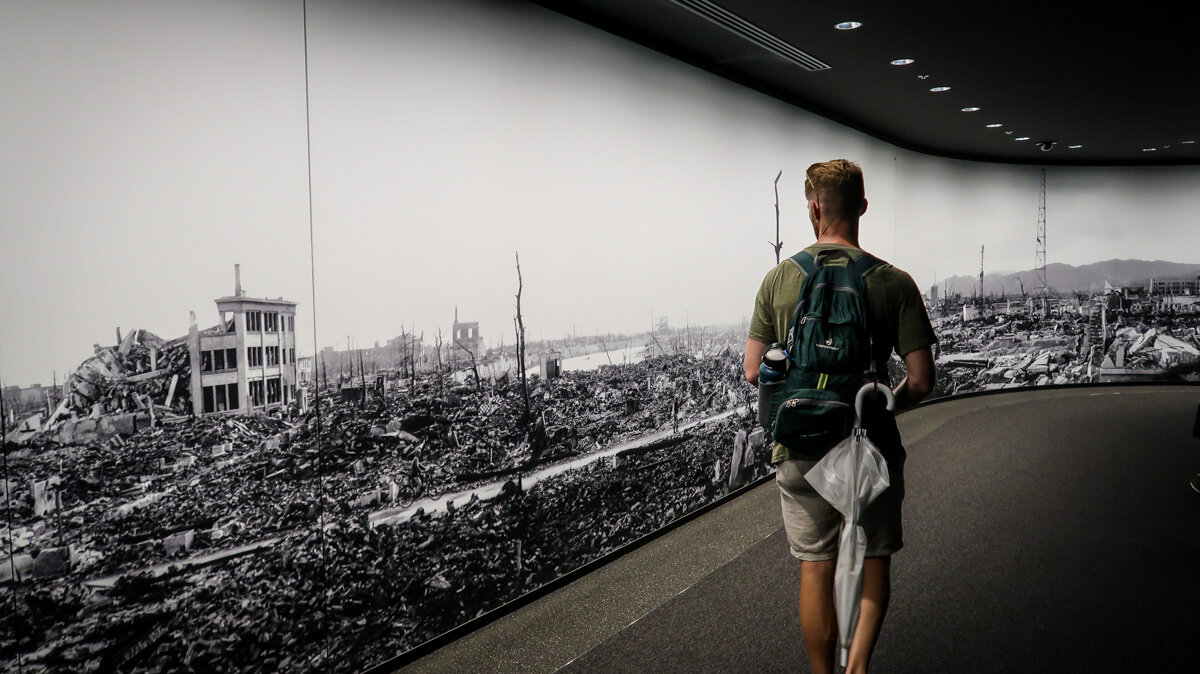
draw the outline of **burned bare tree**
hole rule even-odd
[[[478,372],[476,355],[473,351],[465,346],[462,342],[455,340],[453,344],[468,354],[477,392],[481,390],[481,380]]]
[[[435,350],[437,362],[437,379],[439,396],[444,396],[444,385],[442,361],[442,332],[440,326],[437,330],[435,340]]]
[[[365,368],[363,363],[362,350],[359,348],[358,353],[359,366],[361,395],[360,400],[360,407],[365,406],[367,393],[367,388],[365,378]]]
[[[597,339],[607,358],[609,365],[613,365],[611,355],[607,346],[602,336],[597,335]]]
[[[654,344],[658,349],[661,355],[667,355],[667,351],[662,347],[653,331],[649,335]]]
[[[399,338],[401,342],[396,346],[399,353],[399,371],[400,375],[397,383],[398,387],[402,382],[403,377],[408,374],[408,362],[407,343],[408,338],[402,324],[401,334]]]
[[[516,351],[518,374],[521,385],[524,409],[521,419],[521,423],[527,430],[532,417],[529,398],[526,371],[526,349],[525,328],[521,311],[521,298],[523,290],[523,282],[519,262],[519,251],[515,254],[518,279],[518,290],[516,296],[516,314],[514,318],[514,323],[517,341]]]
[[[416,351],[417,337],[415,333],[415,323],[413,324],[414,330],[406,335],[403,335],[407,369],[407,374],[409,378],[410,388],[410,395],[415,395],[416,369]],[[421,338],[423,342],[423,332]]]
[[[780,170],[774,182],[775,196],[776,232],[776,240],[773,242],[768,242],[774,249],[776,257],[776,263],[780,264],[780,254],[783,244],[780,238],[780,211],[779,206],[778,183],[782,174],[782,170]]]

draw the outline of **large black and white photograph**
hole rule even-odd
[[[778,164],[791,121],[841,134],[830,124],[785,114],[764,100],[726,105],[721,82],[644,54],[622,55],[613,39],[539,10],[486,3],[453,3],[396,9],[377,5],[310,13],[315,283],[319,320],[314,373],[331,433],[325,444],[331,647],[373,664],[400,653],[606,555],[768,473],[769,447],[754,417],[755,394],[742,377],[742,359],[750,301],[722,277],[731,271],[748,278],[775,261],[774,251],[741,230],[746,207],[759,210],[762,238],[775,228],[771,168],[756,176],[737,167]],[[735,147],[720,137],[737,132],[728,115],[759,114],[768,124],[765,136],[741,135]]]
[[[901,210],[914,220],[901,228],[936,232],[936,236],[901,239],[901,246],[912,246],[913,270],[939,337],[935,396],[1016,387],[1094,383],[1200,380],[1200,255],[1200,238],[1192,214],[1198,203],[1188,191],[1198,178],[1195,168],[1150,168],[1131,178],[1106,169],[1058,167],[1043,169],[982,167],[972,175],[950,175],[954,162],[916,162],[901,169],[921,195],[902,187]]]
[[[307,205],[302,22],[288,3],[184,3],[160,5],[81,3],[16,3],[0,9],[4,55],[0,79],[9,95],[0,122],[4,156],[2,260],[5,295],[0,351],[5,433],[4,622],[3,668],[8,671],[235,670],[253,663],[265,669],[307,669],[322,641],[323,586],[319,523],[321,464],[312,404],[313,301]]]
[[[770,476],[772,445],[742,367],[749,324],[762,275],[815,240],[805,197],[805,167],[841,155],[862,165],[870,208],[863,217],[862,247],[912,274],[937,334],[935,398],[996,389],[1113,382],[1200,380],[1200,200],[1197,167],[1155,167],[1136,178],[1107,167],[1035,167],[937,158],[902,149],[530,3],[481,1],[120,2],[10,2],[0,9],[0,85],[7,93],[0,125],[0,278],[5,289],[0,336],[4,462],[0,656],[5,671],[363,671],[411,650]],[[890,382],[904,378],[903,359],[892,355]]]

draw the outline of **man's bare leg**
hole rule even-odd
[[[858,622],[851,645],[848,662],[847,674],[865,674],[886,613],[890,596],[890,556],[865,558],[863,570],[863,589]]]
[[[833,674],[836,660],[837,628],[833,589],[836,560],[814,562],[801,561],[801,585],[799,597],[799,616],[801,628],[813,674]]]

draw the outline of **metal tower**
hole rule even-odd
[[[1040,171],[1040,193],[1038,215],[1038,224],[1036,258],[1036,267],[1038,278],[1037,294],[1043,296],[1048,294],[1046,265],[1046,172],[1043,167]]]

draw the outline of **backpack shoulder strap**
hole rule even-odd
[[[788,261],[804,274],[804,279],[801,285],[796,304],[785,341],[786,347],[789,352],[793,352],[799,323],[805,312],[805,304],[815,277],[818,271],[818,267],[813,256],[803,250],[788,259]]]
[[[868,341],[867,359],[868,363],[868,371],[872,377],[876,377],[876,362],[874,356],[874,338],[871,311],[868,298],[865,292],[861,298],[864,310],[865,325]],[[866,286],[865,276],[871,271],[888,263],[864,251],[858,258],[852,261],[851,268],[855,271],[864,290]]]
[[[808,277],[814,276],[817,270],[815,260],[812,255],[802,250],[799,253],[787,259]]]
[[[860,277],[865,277],[867,273],[876,268],[888,264],[886,262],[868,253],[864,252],[856,259],[852,261],[852,267]]]

